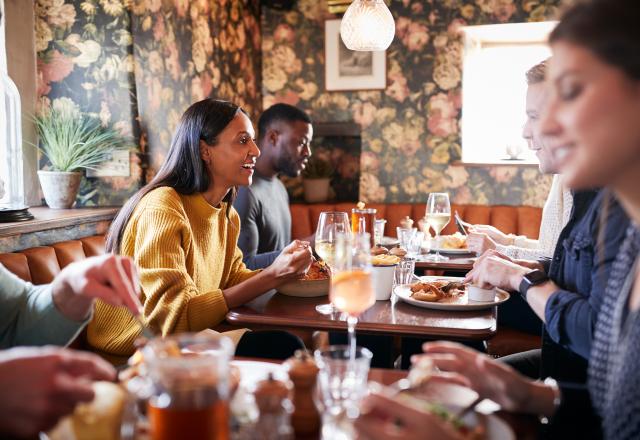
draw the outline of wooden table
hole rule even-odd
[[[392,301],[378,301],[359,318],[356,332],[403,336],[414,336],[426,338],[444,338],[462,341],[469,340],[488,340],[495,334],[497,326],[495,308],[476,311],[459,312],[430,310],[412,306],[392,297]],[[289,297],[272,291],[247,304],[230,310],[226,317],[231,324],[252,328],[263,328],[321,330],[327,331],[346,330],[346,321],[340,318],[339,313],[333,316],[320,314],[315,309],[315,305],[328,303],[328,297],[305,298]]]

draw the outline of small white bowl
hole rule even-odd
[[[477,286],[473,285],[468,285],[467,288],[468,294],[468,298],[470,301],[483,302],[494,302],[496,294],[496,288],[488,289],[483,289]]]
[[[391,297],[395,269],[396,265],[391,265],[387,266],[372,266],[372,280],[374,287],[376,301],[389,300]]]

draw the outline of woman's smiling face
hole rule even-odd
[[[255,133],[250,120],[243,112],[238,112],[233,119],[218,136],[217,144],[213,146],[207,144],[201,140],[201,155],[212,178],[212,184],[226,188],[237,186],[247,186],[251,184],[256,160],[260,153],[255,141]]]
[[[616,179],[627,171],[635,168],[640,160],[640,82],[631,78],[622,70],[603,61],[586,48],[564,41],[553,43],[553,55],[548,77],[552,92],[541,122],[541,130],[567,183],[571,188],[580,189],[592,188],[615,184]]]

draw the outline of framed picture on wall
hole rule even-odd
[[[325,20],[325,87],[327,91],[384,89],[386,85],[386,51],[381,51],[364,52],[348,50],[342,41],[340,35],[340,20]]]

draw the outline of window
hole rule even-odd
[[[526,73],[531,67],[550,56],[551,52],[546,42],[548,35],[557,22],[540,22],[464,27],[464,51],[462,92],[463,96],[462,121],[462,161],[470,163],[522,163],[537,163],[535,156],[527,147],[526,141],[522,137],[522,128],[525,121]]]

